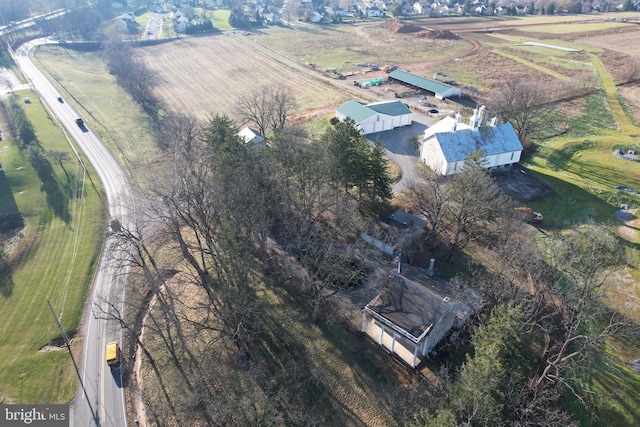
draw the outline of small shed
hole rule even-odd
[[[244,127],[238,134],[244,141],[245,143],[249,144],[260,145],[264,141],[264,137],[254,130],[248,127]]]

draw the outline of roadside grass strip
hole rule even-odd
[[[19,93],[19,97],[29,97],[31,103],[22,105],[36,132],[37,142],[45,153],[49,150],[68,153],[58,162],[44,155],[40,162],[49,163],[48,174],[34,167],[26,150],[20,150],[17,142],[6,133],[0,153],[7,185],[0,194],[0,213],[17,212],[27,218],[28,224],[9,256],[10,267],[2,273],[3,291],[0,295],[0,354],[0,400],[16,403],[66,403],[74,396],[77,381],[67,350],[63,347],[46,347],[50,342],[60,337],[60,333],[46,301],[50,301],[66,332],[72,335],[79,327],[85,300],[99,255],[104,229],[101,190],[93,186],[98,180],[88,181],[94,170],[89,168],[85,171],[83,159],[76,156],[62,130],[47,113],[34,93],[28,91]]]

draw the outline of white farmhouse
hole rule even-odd
[[[459,112],[455,118],[447,117],[437,123],[426,130],[420,151],[420,157],[423,162],[436,172],[442,175],[451,175],[461,171],[465,160],[469,155],[481,152],[483,165],[487,168],[494,168],[514,164],[519,162],[522,150],[522,146],[511,124],[508,123],[497,125],[497,118],[492,119],[490,126],[486,125],[488,112],[484,106],[476,109],[468,125],[461,123]]]
[[[411,125],[412,121],[412,112],[405,104],[399,101],[386,101],[368,104],[353,100],[339,106],[336,110],[336,116],[340,121],[344,121],[348,117],[354,120],[361,133],[365,135],[394,129],[398,127]]]

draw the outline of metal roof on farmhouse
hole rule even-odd
[[[377,114],[382,114],[392,116],[399,116],[412,113],[411,111],[406,105],[399,101],[388,101],[369,104],[365,104],[357,101],[351,100],[342,105],[337,108],[337,111],[359,123],[364,121]]]
[[[443,93],[454,88],[452,86],[413,74],[402,70],[394,70],[389,75],[389,77],[434,93]]]
[[[494,126],[483,126],[476,129],[466,129],[440,133],[436,133],[430,138],[436,138],[441,148],[445,158],[449,163],[461,161],[468,157],[469,153],[474,153],[481,149],[484,157],[498,154],[522,150],[522,146],[510,122]]]

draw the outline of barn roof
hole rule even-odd
[[[402,70],[395,70],[389,74],[389,77],[431,92],[441,94],[455,88],[449,85],[413,74]]]
[[[376,114],[376,112],[366,107],[364,103],[354,100],[350,100],[337,108],[338,112],[346,116],[351,118],[358,123],[360,123],[368,119]]]
[[[437,140],[446,159],[449,163],[464,160],[471,153],[475,153],[481,148],[484,156],[488,156],[515,151],[522,151],[522,146],[510,122],[494,126],[483,126],[476,129],[467,129],[438,133],[433,135]]]
[[[399,101],[386,101],[376,103],[368,104],[367,107],[379,113],[391,116],[399,116],[407,114],[411,114],[411,110],[403,103]]]
[[[358,101],[351,100],[343,104],[337,108],[338,112],[348,117],[352,118],[356,122],[360,123],[378,114],[383,114],[391,116],[399,116],[407,114],[411,114],[411,110],[406,105],[399,101],[387,101],[369,104],[365,104]]]

